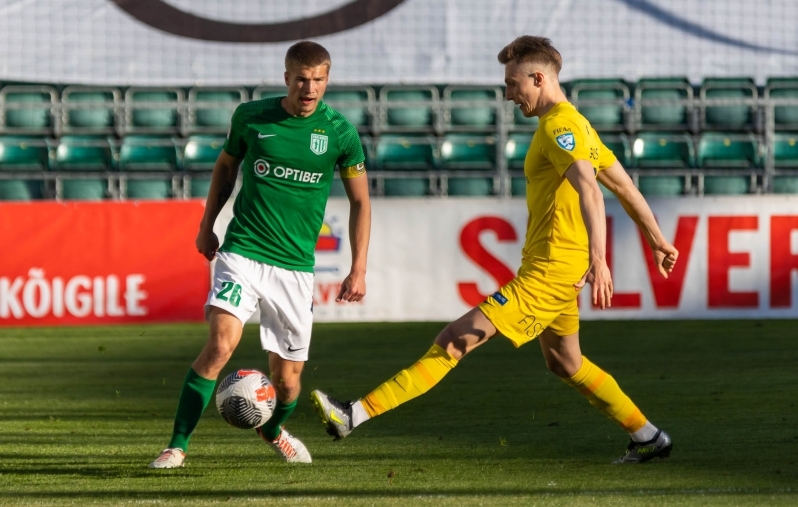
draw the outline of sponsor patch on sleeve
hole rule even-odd
[[[567,151],[573,151],[575,147],[575,139],[573,133],[569,132],[563,134],[556,137],[556,141],[561,148]]]
[[[496,301],[502,306],[504,306],[508,301],[508,299],[503,295],[501,293],[497,291],[491,297]]]

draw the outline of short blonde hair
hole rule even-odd
[[[321,45],[311,41],[301,41],[291,46],[287,51],[285,58],[285,65],[286,69],[294,65],[304,68],[309,67],[315,67],[321,65],[331,66],[331,58],[329,52]]]
[[[498,55],[499,62],[505,65],[513,61],[520,63],[527,62],[545,65],[551,67],[558,75],[562,67],[562,59],[560,54],[553,46],[550,40],[544,37],[530,36],[522,36],[517,38],[501,50]]]

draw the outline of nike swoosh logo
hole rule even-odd
[[[302,350],[305,348],[292,348],[290,345],[288,348],[289,353],[290,352],[292,352]]]
[[[329,418],[331,420],[337,423],[342,425],[345,424],[333,411],[330,411]]]
[[[264,138],[276,136],[276,134],[262,135],[264,134],[258,133],[258,138]]]

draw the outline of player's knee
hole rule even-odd
[[[436,338],[435,343],[443,349],[456,360],[460,360],[467,352],[467,350],[465,341],[457,329],[455,323],[451,323],[442,330]]]
[[[571,364],[567,363],[556,357],[546,357],[546,366],[552,373],[562,378],[569,378],[573,376],[578,369]]]
[[[228,340],[211,340],[206,347],[203,356],[205,362],[209,365],[223,367],[232,355],[235,348]]]
[[[298,397],[301,387],[299,377],[286,376],[272,377],[272,382],[277,392],[277,395],[280,400],[284,402],[290,402]]]

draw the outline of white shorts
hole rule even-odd
[[[209,319],[211,306],[222,308],[237,317],[242,323],[246,323],[256,310],[260,308],[260,334],[262,349],[276,353],[283,359],[294,361],[307,361],[312,329],[313,273],[289,270],[258,262],[230,252],[221,252],[217,254],[213,275],[213,284],[205,306],[205,318]]]

